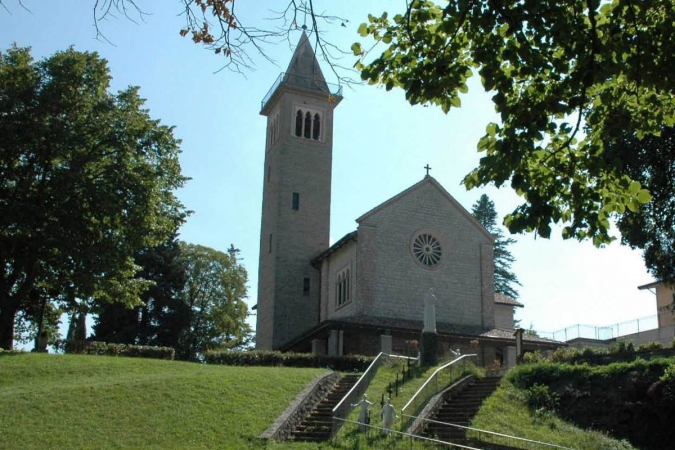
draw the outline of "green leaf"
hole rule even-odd
[[[634,181],[630,183],[628,190],[630,195],[634,195],[640,190],[641,186],[639,182]]]
[[[353,53],[355,56],[359,56],[363,54],[362,48],[360,43],[357,42],[357,43],[352,44],[351,49]]]
[[[637,200],[642,204],[645,204],[649,202],[652,198],[652,197],[648,190],[644,189],[642,189],[638,192],[637,196]]]
[[[362,23],[359,27],[357,31],[361,37],[366,37],[368,34],[368,26],[366,23]]]
[[[486,131],[490,136],[494,137],[496,133],[498,128],[497,124],[493,123],[491,123],[486,127]]]

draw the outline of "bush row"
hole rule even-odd
[[[68,354],[77,354],[96,355],[117,356],[138,357],[173,360],[175,356],[175,350],[170,347],[161,347],[121,344],[90,341],[82,341],[62,340],[56,347]]]
[[[562,380],[576,386],[583,386],[593,378],[601,384],[606,383],[608,379],[622,377],[641,377],[648,376],[656,380],[672,366],[672,359],[662,358],[652,360],[637,359],[631,362],[618,362],[601,366],[593,366],[586,364],[572,364],[546,361],[535,364],[527,364],[519,366],[516,370],[510,371],[506,376],[508,380],[520,389],[527,389],[535,385],[554,386]]]
[[[205,352],[205,363],[210,364],[218,364],[240,366],[278,366],[312,368],[329,368],[339,371],[355,371],[360,372],[365,371],[374,358],[360,355],[349,355],[337,357],[322,356],[304,353],[284,353],[277,351],[256,351],[213,350]]]
[[[6,350],[2,348],[0,348],[0,355],[12,355],[23,354],[27,352],[23,350]]]
[[[639,345],[636,347],[633,342],[620,339],[612,343],[609,348],[595,347],[589,347],[582,349],[571,347],[561,347],[555,350],[550,357],[550,361],[554,362],[603,364],[622,361],[630,361],[639,357],[645,359],[675,356],[675,339],[669,349],[659,342],[652,342]],[[528,363],[535,363],[544,361],[547,359],[537,351],[523,354],[523,362]]]

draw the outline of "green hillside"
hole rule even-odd
[[[245,449],[288,450],[349,449],[377,447],[406,448],[405,443],[382,438],[379,434],[362,436],[351,427],[342,430],[336,442],[317,444],[262,442],[257,438],[288,405],[291,400],[323,369],[301,369],[270,367],[235,367],[135,358],[92,356],[28,354],[0,355],[0,449]],[[601,434],[582,431],[548,413],[534,412],[528,408],[526,395],[511,382],[506,383],[486,404],[477,418],[476,426],[583,449],[631,449],[629,445],[615,441]],[[388,384],[403,367],[399,362],[382,367],[368,390],[371,399],[377,402]],[[398,410],[431,371],[423,370],[422,376],[407,383],[394,401]],[[379,423],[379,404],[372,408],[375,425]]]
[[[227,449],[264,448],[256,437],[267,428],[306,384],[324,370],[277,368],[211,366],[171,361],[115,357],[25,354],[0,357],[0,449],[110,449],[128,448],[161,449],[187,448],[196,449]]]

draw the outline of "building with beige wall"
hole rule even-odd
[[[500,358],[506,347],[513,346],[513,308],[523,305],[494,293],[493,238],[429,173],[418,182],[357,218],[356,229],[332,245],[328,245],[330,220],[333,111],[342,99],[325,81],[308,39],[303,34],[287,70],[274,85],[263,102],[261,114],[267,117],[268,124],[262,209],[257,317],[257,346],[261,349],[289,350],[333,355],[354,354],[375,354],[381,351],[411,354],[422,331],[425,294],[432,288],[436,298],[436,319],[441,353],[451,350],[478,351],[486,363]],[[561,345],[554,341],[528,336],[525,348],[546,350]]]
[[[654,293],[656,298],[657,313],[659,328],[675,325],[675,285],[657,281],[649,284],[643,285],[637,288],[641,290],[648,290]]]

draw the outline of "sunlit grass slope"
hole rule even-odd
[[[209,366],[182,362],[116,357],[24,354],[0,356],[0,449],[113,449],[127,448],[142,449],[213,449],[277,448],[275,444],[265,446],[257,438],[289,404],[311,379],[324,371],[320,369]]]
[[[507,380],[503,380],[500,386],[494,394],[486,400],[472,423],[473,427],[558,445],[579,450],[636,450],[626,441],[614,439],[601,432],[582,429],[558,417],[553,413],[544,409],[532,410],[528,405],[525,391],[518,389]],[[532,448],[527,444],[523,443],[521,448]],[[517,442],[510,445],[521,447]]]

